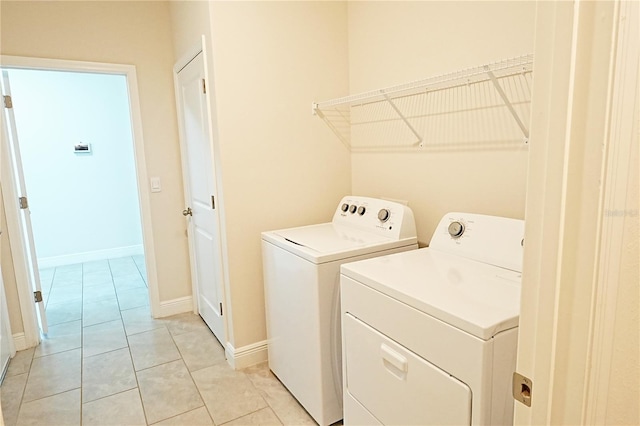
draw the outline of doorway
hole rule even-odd
[[[137,195],[133,141],[125,76],[93,73],[23,69],[5,69],[9,79],[22,165],[28,197],[39,268],[48,268],[108,258],[143,254],[140,207]]]
[[[23,266],[28,270],[32,285],[42,284],[43,302],[50,308],[65,308],[55,313],[53,325],[72,320],[87,309],[87,303],[94,303],[103,312],[110,311],[104,305],[121,299],[125,308],[147,305],[151,315],[158,304],[155,264],[151,235],[149,199],[146,185],[140,184],[147,181],[143,150],[135,70],[133,66],[44,60],[28,58],[3,57],[3,68],[11,82],[12,95],[11,104],[18,136],[16,145],[22,150],[21,162],[14,161],[14,169],[22,167],[28,192],[28,207],[37,262],[25,262]],[[23,317],[35,316],[35,310],[27,297],[20,297]],[[30,327],[27,320],[25,335],[33,328],[27,347],[36,344],[40,339],[37,327]],[[17,200],[6,199],[7,209],[12,210]],[[111,309],[112,316],[121,309],[116,306]],[[8,228],[22,224],[15,221]]]

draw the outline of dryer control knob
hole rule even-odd
[[[350,210],[349,210],[352,214],[356,212],[357,210],[357,206],[355,205],[351,205]]]
[[[462,236],[465,230],[465,228],[464,224],[458,221],[455,221],[450,224],[448,228],[448,232],[452,238],[458,238]]]
[[[343,212],[347,212],[349,208],[349,205],[347,203],[343,203],[341,207],[341,209]]]
[[[378,213],[378,219],[383,223],[390,219],[390,215],[391,215],[389,210],[387,209],[380,209]]]
[[[360,216],[363,216],[365,214],[366,210],[367,209],[363,206],[360,206],[357,211]]]

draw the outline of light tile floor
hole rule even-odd
[[[198,315],[188,313],[161,319],[151,319],[143,256],[134,256],[41,270],[41,278],[50,332],[38,347],[19,352],[11,361],[0,394],[4,419],[6,426],[39,425],[245,425],[316,424],[269,370],[266,363],[240,371],[233,371],[226,362],[223,348]]]

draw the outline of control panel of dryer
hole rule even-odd
[[[468,213],[452,212],[444,215],[440,221],[432,237],[429,247],[434,249],[512,270],[521,272],[524,241],[524,220]]]
[[[332,223],[336,225],[342,225],[356,228],[395,239],[411,238],[416,236],[415,220],[411,209],[405,205],[396,202],[380,199],[356,196],[346,196],[340,202],[333,217]]]

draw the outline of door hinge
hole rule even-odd
[[[532,380],[514,371],[513,376],[512,387],[512,391],[514,399],[520,402],[529,407],[531,407],[532,397]]]
[[[20,209],[27,209],[28,207],[28,202],[27,197],[19,197],[19,205]]]
[[[211,197],[211,205],[213,210],[215,210],[215,198],[213,194]]]
[[[207,93],[206,88],[206,82],[204,78],[202,80],[202,89],[204,94],[206,94]]]
[[[220,309],[220,316],[223,316],[223,307],[222,302],[219,303]]]
[[[36,303],[42,302],[43,301],[42,292],[40,291],[35,291],[34,294],[34,299]]]
[[[3,95],[4,103],[5,108],[10,109],[13,107],[12,103],[12,99],[10,95]]]

